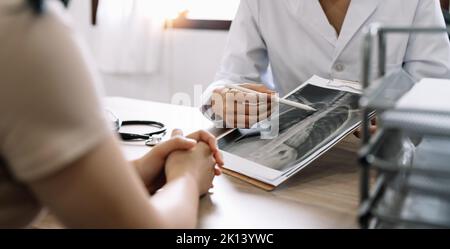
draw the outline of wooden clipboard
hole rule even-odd
[[[234,177],[245,182],[255,186],[266,191],[273,191],[276,187],[267,183],[265,183],[261,181],[242,174],[229,169],[225,167],[223,169],[222,167],[222,172],[227,175]],[[224,133],[223,129],[213,129],[209,131],[211,132],[211,133],[216,135],[217,139],[221,139],[222,138],[234,129],[227,129]]]
[[[225,174],[239,179],[243,181],[251,184],[266,191],[273,191],[276,187],[267,183],[265,183],[256,179],[250,177],[231,170],[226,168],[222,168],[223,173],[225,173]]]

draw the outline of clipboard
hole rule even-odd
[[[225,174],[238,179],[245,182],[255,186],[259,188],[269,192],[274,190],[276,187],[276,186],[265,183],[256,179],[252,178],[248,176],[234,171],[226,168],[222,168],[222,172]]]

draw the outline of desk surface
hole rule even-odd
[[[356,153],[359,141],[351,135],[334,148],[305,169],[272,192],[267,192],[229,176],[224,175],[215,179],[215,187],[208,196],[204,197],[200,202],[199,223],[199,228],[357,228],[356,216],[358,204],[358,165],[356,161]],[[207,129],[211,127],[211,123],[207,120],[194,108],[121,98],[107,98],[105,105],[115,112],[121,119],[148,119],[161,121],[168,125],[169,130],[176,128],[183,129],[187,133],[200,129]],[[139,143],[123,143],[124,154],[130,159],[136,158],[147,152],[148,148]],[[61,227],[57,221],[51,214],[34,226],[40,228],[56,228]],[[221,130],[212,130],[217,134]]]

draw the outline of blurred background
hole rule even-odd
[[[213,81],[215,73],[219,66],[224,48],[226,43],[228,30],[237,10],[240,0],[83,0],[81,1],[71,1],[69,8],[77,27],[87,42],[103,78],[104,88],[108,96],[119,96],[164,102],[170,102],[173,95],[180,92],[189,94],[193,98],[196,84],[198,92],[201,85],[203,90]]]
[[[220,63],[227,40],[228,30],[239,6],[240,0],[79,0],[70,2],[69,9],[78,27],[89,46],[102,76],[107,96],[119,96],[164,102],[171,102],[172,97],[177,93],[185,93],[192,97],[191,102],[184,104],[195,105],[194,93],[205,89],[213,80]],[[449,6],[449,0],[440,0],[447,23],[450,23]]]

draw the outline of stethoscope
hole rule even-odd
[[[118,118],[115,114],[108,110],[107,111],[112,119],[114,126],[115,130],[123,141],[145,141],[145,146],[154,146],[160,143],[166,133],[167,129],[163,123],[155,121],[145,120],[129,120],[123,121]],[[152,127],[157,128],[157,130],[149,133],[137,134],[139,133],[130,133],[120,132],[120,129],[125,126],[131,126],[134,125],[143,125]]]

